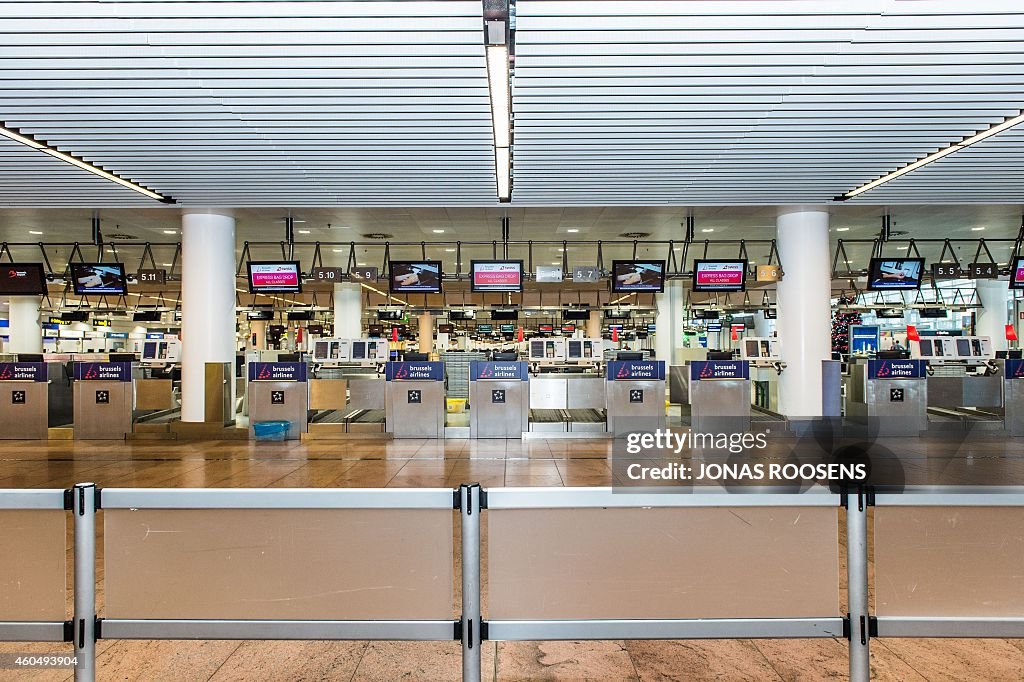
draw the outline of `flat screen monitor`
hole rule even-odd
[[[941,308],[925,308],[920,310],[920,318],[939,318],[943,319],[948,317],[948,310]]]
[[[496,309],[491,311],[491,319],[495,321],[503,321],[518,320],[518,310],[514,309]]]
[[[135,361],[136,357],[134,353],[111,353],[108,357],[110,362],[131,362]]]
[[[471,310],[465,310],[461,311],[457,310],[453,310],[449,312],[449,321],[466,321],[475,319],[475,312]]]
[[[428,361],[430,357],[428,353],[413,352],[411,353],[404,353],[404,361]]]
[[[580,321],[589,320],[591,313],[589,309],[567,309],[563,311],[563,320],[569,320]]]
[[[368,325],[368,336],[372,338],[379,338],[383,336],[384,330],[383,325]]]
[[[664,288],[665,261],[613,260],[612,265],[612,291],[623,293],[646,292],[662,292]]]
[[[607,328],[609,332],[614,331],[622,332],[623,328],[623,324],[609,324]]]
[[[351,358],[353,361],[366,359],[367,355],[367,342],[365,341],[357,340],[352,342],[351,349]]]
[[[133,313],[133,322],[160,322],[162,318],[162,312],[153,310],[151,311],[137,311]]]
[[[574,324],[563,324],[561,327],[561,333],[574,333],[576,328]]]
[[[726,361],[731,360],[734,354],[730,351],[709,350],[707,354],[707,360]]]
[[[876,309],[875,313],[878,318],[887,319],[900,319],[904,317],[904,313],[902,310],[894,308],[885,308],[881,309]]]
[[[764,319],[777,319],[777,310],[769,308],[763,311],[764,315]]]
[[[698,292],[735,292],[744,291],[747,263],[745,259],[728,260],[720,259],[699,259],[694,262],[692,289]]]
[[[45,294],[47,290],[45,272],[41,263],[2,263],[0,267],[0,295],[40,295]]]
[[[493,358],[494,361],[509,362],[518,361],[518,356],[517,352],[513,351],[502,351],[494,353]]]
[[[924,258],[889,259],[883,258],[873,258],[870,262],[867,287],[872,290],[910,290],[919,289],[924,266]]]
[[[307,311],[292,311],[287,313],[287,319],[290,321],[308,321],[313,319],[313,311],[305,310]]]
[[[1010,287],[1014,289],[1024,289],[1024,256],[1016,256],[1011,264],[1010,281]]]
[[[475,292],[521,292],[523,287],[523,260],[472,260],[471,265],[471,289]]]
[[[478,324],[475,330],[479,333],[486,333],[488,334],[493,332],[493,325],[489,324]]]
[[[549,324],[542,324],[538,326],[538,331],[543,334],[551,334],[553,331],[553,325]]]
[[[157,341],[146,341],[143,346],[142,359],[145,360],[155,360],[157,356]]]
[[[604,315],[605,319],[630,319],[631,315],[631,310],[618,310],[616,311],[606,311]]]
[[[933,348],[933,342],[929,339],[923,339],[919,341],[920,353],[921,357],[932,357],[934,353]]]
[[[515,332],[515,326],[511,324],[502,324],[499,328],[500,332],[504,334],[510,334]]]
[[[299,261],[249,261],[247,265],[248,271],[250,293],[300,293],[302,289],[301,284],[300,265]]]
[[[274,319],[274,312],[271,308],[270,310],[253,310],[247,311],[247,319],[250,321],[269,321]]]
[[[88,311],[73,311],[71,312],[66,312],[61,314],[61,320],[64,322],[81,322],[88,323],[90,315]]]
[[[403,311],[385,310],[377,311],[378,320],[387,321],[399,321],[403,319]]]
[[[893,350],[877,351],[877,358],[885,360],[894,360],[907,359],[909,354],[905,351]]]
[[[695,311],[694,317],[695,319],[716,320],[720,319],[720,311],[716,310],[705,310],[701,311]]]
[[[454,325],[448,324],[442,324],[438,326],[438,333],[441,334],[449,334],[449,335],[454,333]]]
[[[76,295],[107,294],[122,295],[126,293],[126,279],[124,265],[120,263],[103,263],[99,264],[73,263],[70,266],[74,292]]]
[[[643,352],[627,351],[619,351],[616,356],[617,361],[641,361],[645,358]]]
[[[442,266],[440,261],[390,261],[389,266],[390,277],[389,281],[391,293],[441,293]]]

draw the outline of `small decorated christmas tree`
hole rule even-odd
[[[849,330],[851,325],[859,325],[862,321],[862,317],[860,313],[855,311],[846,311],[839,309],[833,316],[832,322],[831,341],[832,351],[844,354],[849,354]],[[854,299],[842,295],[839,300],[839,306],[848,305],[854,302]]]

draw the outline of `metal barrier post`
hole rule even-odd
[[[480,573],[480,517],[482,489],[479,484],[460,485],[462,584],[462,616],[461,620],[463,676],[464,682],[479,682],[481,678],[481,618],[480,595],[481,588]]]
[[[94,483],[76,484],[72,490],[72,512],[74,520],[74,653],[76,658],[74,678],[76,682],[95,682],[96,638],[95,634],[96,616],[95,583],[96,540],[95,521],[97,488]]]
[[[850,625],[849,650],[849,669],[851,682],[867,682],[870,678],[870,623],[868,599],[868,572],[867,517],[868,493],[859,486],[855,495],[851,493],[844,496],[846,501],[848,597],[848,606]]]

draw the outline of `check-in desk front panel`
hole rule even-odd
[[[521,438],[523,433],[529,429],[530,380],[527,362],[487,362],[474,360],[470,364],[469,404],[470,408],[470,438]]]
[[[1017,437],[1024,436],[1024,360],[1005,360],[1002,371],[1004,395],[1004,428],[1010,436]]]
[[[647,430],[664,428],[666,420],[665,400],[666,396],[665,361],[614,361],[608,363],[606,377],[607,429],[614,434],[621,434],[640,428]]]
[[[77,362],[74,367],[74,438],[81,440],[104,439],[124,439],[132,430],[132,417],[134,405],[134,395],[131,363],[91,362]]]
[[[255,436],[255,423],[271,421],[286,421],[290,424],[286,439],[299,439],[307,429],[309,402],[309,390],[307,380],[307,366],[303,363],[249,363],[248,397],[250,426],[250,436]]]
[[[444,365],[440,362],[423,361],[419,362],[389,362],[386,366],[385,401],[386,429],[395,438],[444,438],[445,408]]]
[[[711,433],[742,433],[750,430],[751,387],[749,362],[741,360],[705,361],[692,361],[688,367],[688,395],[691,407],[691,427],[694,432]]]
[[[46,439],[48,432],[48,395],[47,368],[45,363],[11,363],[0,363],[0,439]]]
[[[927,429],[928,386],[925,364],[923,360],[869,360],[865,362],[859,362],[851,367],[851,387],[847,399],[847,417],[866,422],[871,432],[884,436],[916,436]]]

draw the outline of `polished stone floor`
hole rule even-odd
[[[232,441],[25,442],[0,440],[0,488],[65,487],[82,480],[117,487],[396,487],[451,486],[476,481],[486,486],[598,486],[611,485],[610,442],[549,439],[529,441],[322,441],[275,443]],[[847,662],[845,641],[815,640],[534,642],[484,643],[484,679],[517,680],[793,680],[845,679]],[[97,677],[101,680],[455,680],[461,671],[458,643],[346,642],[141,642],[100,640]],[[871,642],[874,679],[888,680],[1024,680],[1024,640],[882,639]],[[957,443],[940,436],[896,441],[892,448],[926,479],[938,477],[945,483],[970,484],[997,479],[1010,485],[1024,472],[1024,447],[1018,442],[989,438]],[[31,672],[0,670],[0,679],[68,680],[69,670]],[[56,652],[68,649],[50,644],[2,644],[0,652]]]

